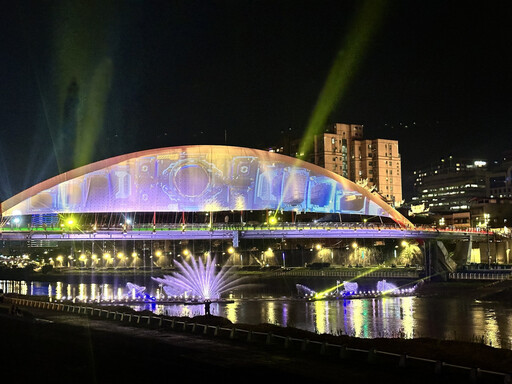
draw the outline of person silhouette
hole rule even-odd
[[[208,299],[207,298],[204,302],[205,308],[205,314],[206,316],[210,316],[211,315],[210,310],[211,301]]]

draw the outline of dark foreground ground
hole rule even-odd
[[[376,360],[368,359],[368,354],[352,354],[342,359],[339,354],[322,354],[297,348],[286,349],[281,346],[223,338],[177,330],[154,328],[62,312],[22,307],[19,314],[10,313],[10,306],[5,303],[0,306],[0,366],[1,382],[36,383],[145,383],[152,382],[175,383],[211,382],[256,383],[282,382],[297,383],[469,383],[473,382],[492,383],[504,383],[509,379],[504,376],[477,374],[473,371],[443,369],[442,373],[436,372],[432,363],[409,363],[404,367],[400,367],[397,358],[380,357]],[[508,373],[512,373],[512,351],[488,347],[482,344],[424,339],[407,340],[399,339],[361,339],[344,336],[320,335],[291,328],[281,328],[266,324],[255,326],[237,324],[236,327],[304,339],[324,341],[353,348],[370,349],[400,353],[467,366]],[[187,321],[229,327],[233,326],[225,318],[201,316]]]

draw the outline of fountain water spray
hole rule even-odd
[[[395,284],[389,283],[385,280],[382,280],[377,282],[377,291],[380,292],[393,292],[399,289],[398,288]]]
[[[299,296],[304,297],[310,296],[314,296],[316,293],[317,292],[304,285],[300,284],[296,284],[296,288]]]
[[[196,297],[203,300],[215,300],[220,299],[221,294],[226,292],[234,288],[240,288],[244,279],[230,272],[236,267],[222,267],[220,271],[217,271],[215,258],[212,259],[208,254],[204,263],[202,259],[196,260],[192,257],[189,263],[183,262],[184,263],[177,262],[175,263],[178,270],[171,275],[165,275],[161,278],[152,277],[152,279],[162,285],[165,293],[180,296],[186,295]]]
[[[356,282],[350,282],[344,281],[343,284],[344,290],[342,291],[347,292],[357,292],[358,290],[358,283]]]
[[[130,295],[132,299],[140,299],[152,301],[155,301],[156,299],[150,295],[145,292],[146,288],[146,287],[142,286],[139,286],[133,283],[128,282],[126,285],[127,292],[126,297],[130,297]]]

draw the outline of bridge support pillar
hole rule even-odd
[[[454,259],[458,265],[463,265],[467,264],[471,262],[472,249],[473,243],[471,234],[467,241],[460,240],[456,242],[455,252]]]
[[[454,271],[456,264],[449,256],[445,246],[440,240],[427,240],[425,243],[425,271],[427,280],[438,280],[446,281],[448,277],[448,273]]]
[[[234,248],[238,248],[239,246],[239,231],[233,231],[233,246]]]

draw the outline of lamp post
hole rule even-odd
[[[354,259],[356,262],[357,265],[358,258],[357,253],[358,255],[357,249],[358,251],[358,246],[357,242],[354,241],[352,244],[352,248],[354,249]]]
[[[488,265],[489,269],[491,269],[491,264],[490,249],[489,230],[489,226],[490,216],[488,213],[484,213],[484,221],[486,228],[487,246]]]

